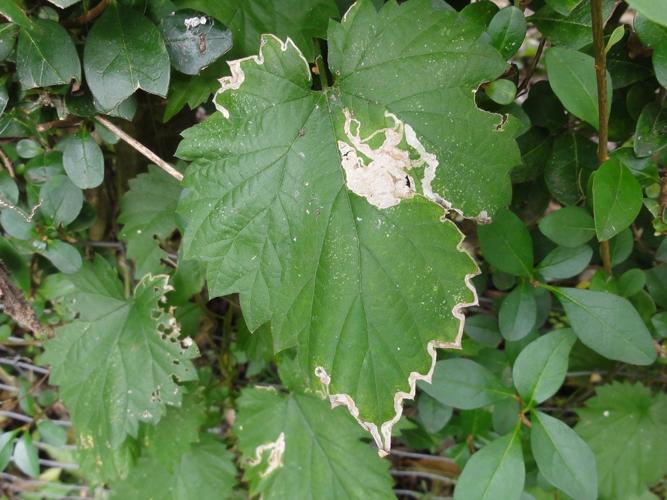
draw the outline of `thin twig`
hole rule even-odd
[[[400,457],[418,459],[424,459],[428,460],[441,461],[448,464],[457,464],[454,460],[450,458],[437,455],[431,455],[427,454],[404,451],[395,449],[391,449],[390,454]]]
[[[0,410],[0,417],[10,418],[16,420],[27,423],[33,423],[35,420],[31,417],[18,413],[10,411],[4,410]],[[59,420],[49,419],[49,421],[57,425],[65,427],[69,427],[72,425],[70,421],[64,420]]]
[[[11,178],[15,178],[15,173],[13,167],[12,161],[11,160],[4,151],[0,147],[0,161],[1,159],[3,165],[7,170]]]
[[[145,146],[127,134],[121,129],[105,118],[98,115],[94,118],[104,126],[137,151],[180,182],[183,180],[183,175],[167,162]]]
[[[11,366],[29,371],[32,371],[36,373],[44,374],[48,374],[49,370],[45,368],[37,366],[27,363],[16,360],[5,358],[0,358],[0,364]]]
[[[598,119],[599,123],[598,132],[598,143],[597,154],[598,164],[601,164],[608,159],[608,125],[607,106],[608,98],[607,91],[606,68],[606,58],[604,38],[604,24],[601,0],[591,0],[592,29],[593,33],[593,42],[595,57],[595,66],[598,101]],[[612,275],[612,268],[609,244],[608,240],[600,241],[600,253],[604,268],[608,275]]]
[[[517,94],[520,94],[526,87],[530,81],[537,67],[537,66],[542,54],[546,42],[545,38],[541,39],[537,48],[536,53],[527,72],[526,76],[520,84],[517,90]]]

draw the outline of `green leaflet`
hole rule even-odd
[[[361,439],[365,434],[342,409],[331,411],[328,403],[313,396],[297,394],[284,395],[270,388],[245,389],[237,403],[239,410],[235,427],[245,473],[252,494],[260,494],[265,500],[282,499],[373,499],[394,498],[391,477],[387,474],[388,462],[381,460]]]
[[[94,467],[104,476],[112,476],[122,458],[126,436],[136,436],[140,422],[157,422],[166,413],[166,405],[180,405],[182,389],[173,380],[185,381],[196,379],[196,374],[190,360],[198,354],[197,349],[190,339],[179,339],[178,325],[172,315],[161,310],[158,304],[169,289],[166,276],[146,276],[137,286],[132,297],[128,299],[123,296],[122,286],[111,266],[99,257],[93,263],[85,265],[81,271],[68,277],[77,289],[72,298],[72,308],[79,313],[79,319],[59,328],[54,339],[47,342],[42,362],[52,365],[50,382],[59,386],[62,400],[69,409],[82,451],[91,457]]]
[[[220,113],[185,133],[177,155],[192,162],[185,179],[186,194],[179,210],[189,220],[184,239],[185,257],[205,260],[210,293],[215,296],[239,292],[246,322],[252,331],[271,319],[275,351],[296,348],[304,384],[317,392],[328,392],[335,403],[345,403],[372,432],[381,449],[389,448],[391,427],[401,413],[401,400],[412,396],[416,379],[428,378],[437,347],[457,346],[460,339],[460,309],[476,300],[466,281],[478,271],[473,261],[458,248],[462,235],[450,221],[442,221],[442,208],[428,199],[448,199],[458,209],[483,218],[508,201],[508,170],[519,161],[517,149],[510,135],[496,129],[496,117],[475,108],[472,92],[482,81],[496,78],[505,66],[495,49],[478,42],[478,28],[451,12],[433,11],[427,0],[414,0],[399,6],[390,2],[378,13],[369,1],[361,1],[348,12],[342,24],[332,24],[329,35],[331,67],[337,82],[324,92],[312,91],[308,65],[290,40],[284,43],[272,36],[262,38],[261,55],[230,63],[232,76],[224,79],[217,100]],[[416,20],[424,30],[407,38],[396,33],[412,31]],[[421,71],[433,75],[428,81],[412,78]],[[495,191],[481,190],[481,183],[498,187]]]

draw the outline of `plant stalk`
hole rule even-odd
[[[591,0],[592,27],[593,35],[593,41],[598,102],[598,140],[597,157],[599,165],[608,159],[608,123],[607,108],[608,98],[606,80],[606,57],[604,39],[604,26],[602,8],[602,0]],[[612,275],[612,268],[610,254],[609,242],[605,240],[600,242],[600,253],[604,268],[608,275]]]

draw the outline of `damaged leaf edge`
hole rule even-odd
[[[431,366],[425,374],[414,371],[408,376],[409,392],[399,391],[394,394],[394,406],[395,414],[393,418],[382,423],[379,428],[375,423],[365,421],[359,418],[359,410],[353,398],[347,393],[328,394],[328,388],[331,382],[330,377],[323,367],[316,367],[315,374],[323,384],[332,408],[344,405],[361,427],[370,433],[378,448],[378,455],[387,456],[391,448],[391,432],[393,427],[401,418],[403,411],[403,401],[415,399],[417,381],[431,382],[437,359],[436,349],[461,349],[465,316],[463,312],[465,308],[478,305],[478,296],[471,279],[480,274],[480,270],[473,256],[464,248],[465,236],[453,222],[449,221],[457,230],[462,238],[455,249],[468,256],[475,265],[475,272],[467,274],[464,279],[465,285],[473,295],[473,301],[457,303],[452,309],[452,315],[460,321],[458,331],[454,342],[446,342],[435,339],[427,343],[426,350],[431,359]],[[274,34],[262,34],[260,42],[259,54],[227,62],[232,75],[219,79],[221,87],[214,96],[215,107],[227,119],[231,118],[229,111],[219,103],[217,96],[229,90],[239,90],[246,77],[241,65],[245,62],[251,61],[260,66],[264,64],[263,48],[270,38],[279,43],[282,52],[286,52],[291,46],[302,59],[308,77],[308,81],[312,81],[308,62],[289,36],[284,42]],[[465,218],[485,222],[491,221],[484,210],[476,217],[465,216],[461,211],[452,207],[450,203],[443,199],[436,199],[426,196],[424,197],[444,208],[443,220],[450,209]],[[266,452],[266,447],[259,450],[260,446],[255,452]],[[277,441],[269,444],[275,447],[280,439],[280,435]],[[355,1],[346,14],[358,4]],[[266,470],[263,475],[269,475]],[[430,156],[429,152],[423,151]]]
[[[474,258],[464,247],[465,237],[454,223],[450,222],[459,232],[461,239],[456,247],[458,251],[467,255],[476,266],[475,272],[467,274],[464,279],[466,287],[473,295],[473,301],[456,303],[452,309],[453,316],[459,320],[458,331],[454,342],[446,342],[435,339],[427,343],[426,350],[431,359],[430,369],[424,374],[414,371],[408,376],[409,392],[399,391],[394,394],[394,406],[395,414],[393,418],[382,423],[379,428],[375,423],[362,420],[359,416],[359,410],[353,398],[347,393],[328,394],[331,379],[323,367],[316,367],[315,374],[323,385],[325,390],[325,395],[329,400],[333,409],[339,406],[345,406],[349,412],[359,424],[363,428],[371,434],[378,449],[378,454],[382,457],[389,455],[391,447],[392,428],[401,418],[403,411],[403,401],[415,399],[417,382],[422,381],[431,384],[437,358],[437,349],[461,349],[465,318],[463,311],[465,308],[478,305],[478,297],[476,289],[471,280],[480,274],[480,269]]]

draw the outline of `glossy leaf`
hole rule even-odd
[[[556,200],[565,205],[573,205],[577,203],[583,198],[589,175],[597,165],[596,150],[596,144],[578,134],[567,133],[560,136],[555,139],[551,156],[545,168],[545,181],[550,193]]]
[[[19,31],[18,25],[11,23],[2,23],[0,26],[0,61],[5,61],[12,52],[15,46]]]
[[[555,93],[569,112],[598,129],[598,101],[594,58],[581,52],[561,47],[555,47],[546,51],[545,62],[550,85]],[[612,87],[611,76],[607,73],[607,88],[610,95]],[[607,113],[611,111],[611,99],[609,99]]]
[[[87,82],[95,98],[104,110],[111,110],[129,97],[138,89],[162,96],[166,96],[169,82],[170,70],[169,57],[162,36],[156,26],[140,13],[114,2],[109,5],[102,16],[95,22],[87,38],[84,50],[84,68]]]
[[[597,238],[601,241],[609,239],[628,227],[635,219],[641,209],[643,198],[642,190],[639,183],[626,166],[617,160],[611,159],[602,164],[594,175],[592,191],[593,195],[593,207]]]
[[[638,157],[647,157],[662,151],[667,145],[667,113],[663,107],[651,102],[644,107],[637,121],[635,135],[634,149],[635,153]]]
[[[513,376],[514,384],[526,404],[534,403],[538,404],[548,399],[556,393],[564,381],[568,366],[568,357],[576,338],[570,329],[559,329],[540,337],[529,344],[520,352],[513,365]]]
[[[557,295],[565,310],[574,332],[584,344],[607,358],[639,365],[647,365],[653,363],[656,357],[656,353],[651,336],[636,310],[626,299],[610,293],[584,290],[571,288],[559,288]]]
[[[479,226],[477,231],[482,252],[486,260],[497,269],[518,276],[532,276],[533,256],[532,243],[529,233],[521,220],[515,214],[508,210],[501,210],[496,215],[492,224]]]
[[[522,43],[526,34],[527,24],[522,11],[518,8],[514,6],[508,6],[498,11],[489,24],[487,30],[490,36],[492,45],[507,59],[511,57],[518,50]]]
[[[571,428],[561,421],[542,412],[536,411],[531,414],[532,425],[530,434],[531,448],[541,474],[552,484],[575,500],[594,500],[598,499],[597,490],[597,477],[595,456],[589,447]]]
[[[32,439],[29,433],[24,433],[16,442],[14,449],[12,458],[15,465],[25,474],[33,478],[38,478],[40,470],[38,459],[38,453],[32,441]]]
[[[224,23],[233,33],[234,46],[230,52],[230,58],[237,58],[255,54],[260,43],[260,35],[270,33],[282,39],[290,37],[301,50],[309,62],[314,60],[319,51],[314,39],[326,37],[327,28],[330,18],[339,18],[339,10],[334,0],[249,0],[242,2],[234,0],[178,0],[174,2],[180,7],[202,11]]]
[[[188,75],[196,75],[204,68],[215,61],[232,48],[232,33],[223,24],[198,12],[189,10],[175,12],[163,18],[160,25],[170,57],[172,66],[177,70]]]

